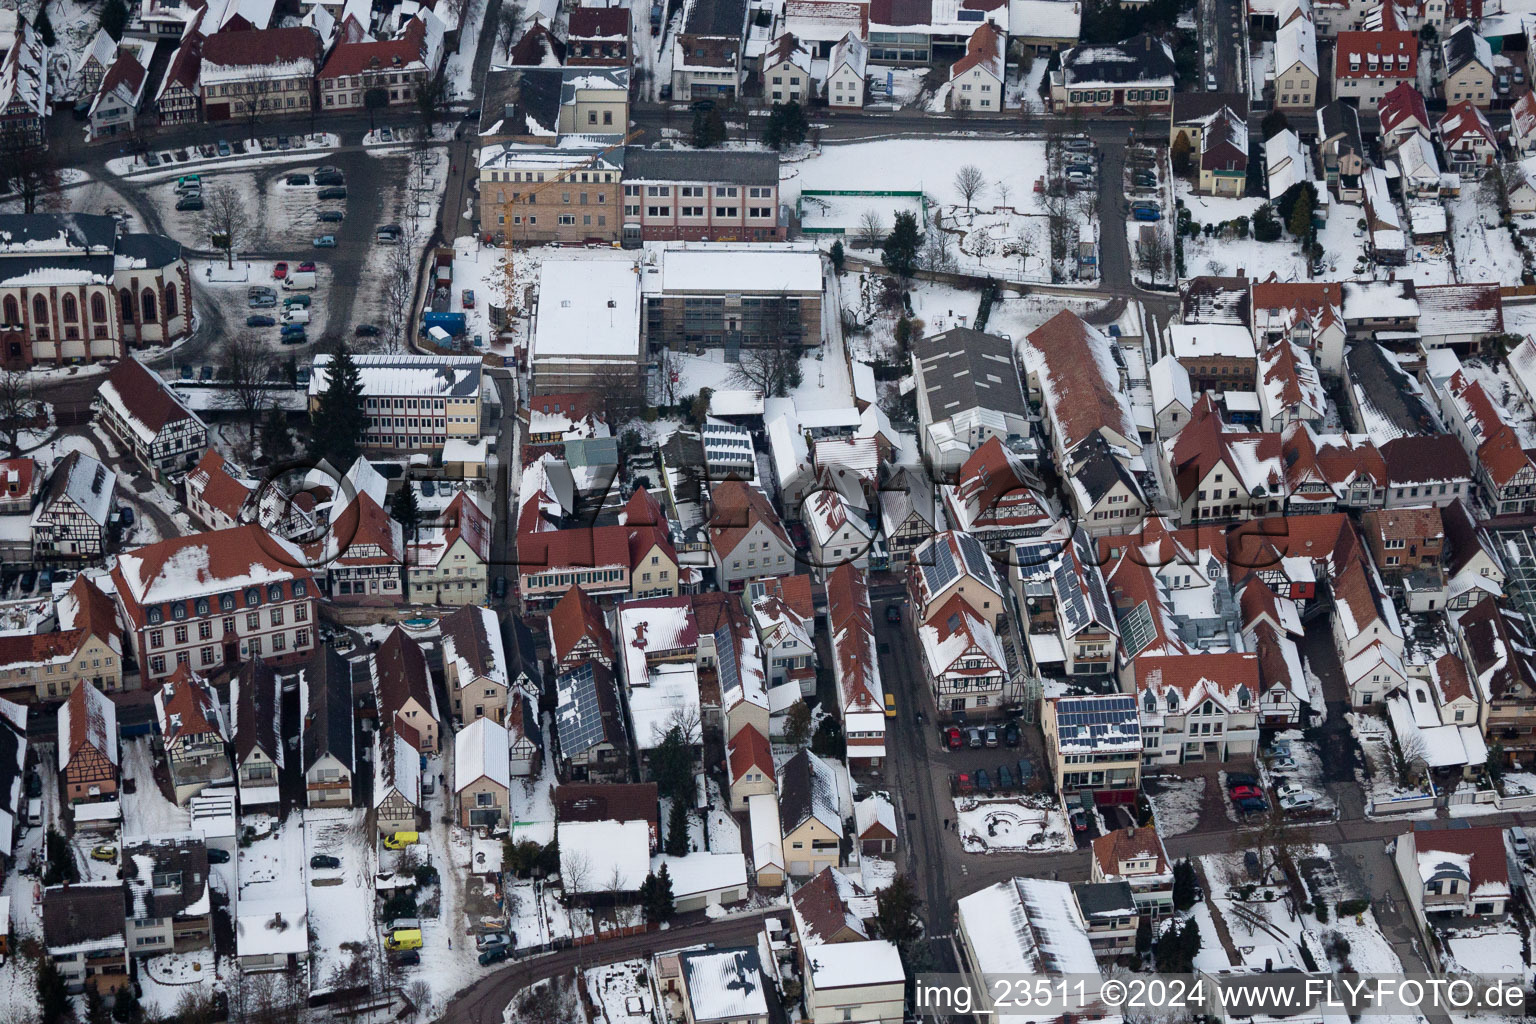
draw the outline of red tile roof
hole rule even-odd
[[[131,357],[118,361],[108,375],[107,384],[111,385],[128,414],[156,434],[168,424],[191,418],[193,414],[183,406],[163,380],[136,359]]]
[[[1092,840],[1093,854],[1103,875],[1108,876],[1118,875],[1120,862],[1156,858],[1155,873],[1167,872],[1169,866],[1162,841],[1152,826],[1118,829]]]
[[[203,62],[229,67],[275,65],[316,59],[320,51],[319,36],[307,26],[258,30],[236,31],[219,31],[207,38],[202,47]]]
[[[1507,858],[1503,827],[1483,826],[1461,829],[1439,829],[1411,832],[1418,854],[1441,853],[1467,856],[1473,897],[1477,896],[1477,890],[1485,885],[1508,886]]]
[[[202,501],[236,521],[251,493],[250,489],[230,474],[226,460],[214,449],[210,447],[192,470],[187,474],[186,481],[188,488],[200,490]]]
[[[994,70],[1001,67],[1003,48],[1003,35],[991,22],[985,22],[975,30],[967,42],[965,55],[951,65],[950,74],[951,80],[979,65],[991,65]]]
[[[560,661],[570,653],[584,636],[591,636],[596,641],[602,654],[611,665],[615,656],[613,639],[602,612],[592,597],[579,587],[572,585],[555,605],[548,616],[548,623],[551,639],[552,655],[555,661]]]
[[[771,748],[767,739],[753,725],[749,723],[744,725],[728,743],[728,756],[731,781],[739,780],[754,767],[770,779],[774,779],[775,771]]]
[[[757,522],[761,522],[789,548],[793,546],[777,515],[765,496],[755,488],[735,479],[714,484],[711,489],[712,510],[708,525],[712,544],[718,557],[726,559]]]
[[[1335,79],[1358,79],[1365,80],[1392,79],[1408,82],[1416,81],[1419,52],[1417,35],[1411,31],[1399,30],[1395,31],[1340,31],[1335,40]]]
[[[578,7],[569,13],[567,36],[572,40],[591,39],[628,38],[630,30],[630,11],[626,6],[609,7]]]
[[[369,70],[385,71],[402,68],[414,64],[422,65],[426,50],[425,25],[420,17],[410,19],[398,38],[383,41],[343,42],[337,44],[319,74],[319,79],[330,79],[360,75]]]

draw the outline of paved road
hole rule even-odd
[[[441,1020],[455,1024],[500,1024],[507,1004],[527,986],[570,971],[581,966],[647,956],[656,951],[682,944],[711,943],[726,945],[755,941],[761,926],[760,912],[751,916],[688,926],[685,930],[648,933],[606,941],[591,947],[574,948],[514,963],[495,972],[454,996]]]

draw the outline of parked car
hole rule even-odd
[[[316,196],[320,200],[345,200],[347,197],[347,191],[345,187],[341,186],[331,186],[320,189]]]
[[[287,262],[280,261],[275,264],[273,270],[273,278],[279,280],[285,279],[288,274],[289,266]]]
[[[1071,151],[1079,151],[1092,150],[1093,146],[1091,139],[1083,136],[1075,136],[1062,140],[1062,148]]]
[[[304,307],[294,307],[284,310],[282,316],[284,325],[302,324],[306,324],[310,322],[310,311]]]
[[[398,966],[412,966],[420,964],[420,953],[416,950],[406,950],[393,955],[391,959],[394,964]]]
[[[1277,796],[1283,799],[1285,797],[1306,792],[1305,786],[1293,781],[1289,781],[1277,786],[1275,790]]]
[[[1006,746],[1012,748],[1019,747],[1021,740],[1021,731],[1016,721],[1010,721],[1003,727],[1003,741]]]
[[[689,109],[695,112],[708,112],[713,110],[716,104],[713,99],[700,99],[692,102]]]
[[[199,194],[193,194],[184,197],[178,200],[175,206],[176,211],[202,211],[204,208],[204,202]]]
[[[976,774],[976,787],[978,791],[985,794],[990,794],[993,790],[993,783],[989,774],[986,769],[979,769]]]
[[[885,612],[885,618],[888,623],[893,624],[899,624],[901,621],[901,615],[900,606],[895,604],[887,604]]]
[[[475,292],[471,289],[463,289],[461,293],[461,304],[463,309],[471,309],[475,308]]]
[[[1005,763],[998,767],[998,788],[1003,791],[1011,791],[1014,787],[1014,777],[1007,764]]]
[[[115,862],[117,858],[117,847],[110,845],[99,845],[92,848],[90,855],[93,860],[104,862]]]
[[[216,847],[209,847],[207,850],[207,858],[210,864],[222,864],[229,863],[231,859],[229,851]]]
[[[305,294],[289,295],[284,298],[282,303],[285,309],[297,306],[301,306],[305,308],[310,308],[312,300],[310,296]]]
[[[1286,756],[1276,758],[1270,761],[1269,765],[1272,770],[1279,771],[1296,771],[1297,765],[1293,758]]]
[[[1034,777],[1034,768],[1032,762],[1025,758],[1020,758],[1017,763],[1017,772],[1019,780],[1021,786],[1025,784],[1028,780]]]
[[[1237,808],[1245,813],[1261,813],[1268,811],[1268,806],[1267,802],[1260,798],[1254,797],[1247,797],[1237,801]]]
[[[383,844],[387,849],[399,850],[419,842],[419,833],[415,831],[397,831],[392,833],[384,839]]]
[[[1235,801],[1254,798],[1262,798],[1262,791],[1256,786],[1241,785],[1233,787],[1229,790],[1229,795]]]
[[[218,156],[225,157],[232,155],[232,150],[229,142],[220,138],[216,144]]]
[[[984,737],[985,747],[992,748],[999,746],[1000,736],[998,728],[993,725],[987,725],[984,730]]]
[[[340,859],[332,855],[316,854],[310,858],[310,867],[313,869],[338,869],[342,866]]]
[[[305,174],[295,174],[290,176],[286,179],[288,186],[307,186],[311,184],[311,180],[309,176]]]
[[[122,523],[126,526],[132,526],[135,521],[135,514],[132,507],[124,505],[119,508]]]
[[[369,337],[377,337],[381,333],[380,328],[375,325],[369,323],[357,324],[355,331],[356,336]]]
[[[1250,849],[1244,852],[1244,863],[1245,871],[1251,879],[1257,880],[1260,876],[1260,860],[1256,851]]]
[[[321,187],[342,187],[345,183],[344,177],[338,172],[333,171],[331,172],[317,172],[314,178],[314,185]]]
[[[1283,796],[1280,800],[1280,805],[1283,810],[1289,811],[1310,809],[1316,803],[1316,795],[1310,792],[1302,791]]]
[[[1523,827],[1512,827],[1510,831],[1513,849],[1519,858],[1523,860],[1529,860],[1531,855],[1531,846]]]
[[[307,344],[308,341],[306,332],[301,325],[292,325],[300,328],[293,332],[284,334],[280,336],[280,343],[286,345],[300,345]],[[268,379],[277,379],[275,376]]]
[[[897,716],[896,704],[894,694],[887,690],[884,694],[885,716],[888,718],[893,718]]]
[[[1069,819],[1074,832],[1083,832],[1087,831],[1088,825],[1085,812],[1079,807],[1073,807],[1069,813]]]
[[[389,127],[383,127],[378,130],[378,134],[381,141],[393,141],[393,133]]]
[[[267,327],[272,326],[277,322],[272,316],[259,314],[254,314],[247,317],[246,323],[248,327]]]
[[[314,247],[321,248],[333,248],[337,246],[336,237],[331,234],[315,236],[312,243]]]
[[[944,738],[947,749],[952,750],[957,750],[962,748],[963,744],[963,739],[961,731],[958,727],[953,726],[949,726],[944,729]]]
[[[299,264],[298,270],[302,272],[306,271],[313,272],[316,270],[316,264],[312,261],[304,261]]]
[[[967,773],[957,773],[953,779],[955,792],[959,795],[967,795],[975,791],[975,780]]]
[[[968,730],[968,746],[973,749],[981,749],[984,745],[984,736],[980,728],[972,726]]]
[[[1259,780],[1257,776],[1251,773],[1233,772],[1228,772],[1226,778],[1228,789],[1238,786],[1259,786]]]
[[[344,220],[344,213],[340,210],[323,210],[318,213],[317,218],[319,222],[328,223],[340,222]]]
[[[476,936],[476,945],[477,949],[483,950],[510,945],[510,938],[507,933],[498,931]]]

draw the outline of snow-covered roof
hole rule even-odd
[[[504,788],[510,787],[509,735],[506,727],[485,716],[476,719],[457,734],[454,741],[455,793],[459,792],[483,777]]]
[[[50,514],[59,514],[62,510],[53,507],[58,500],[67,499],[99,527],[104,527],[111,512],[116,483],[116,474],[94,458],[79,451],[71,451],[55,470],[44,496],[34,513],[34,523],[47,522]]]
[[[556,827],[563,888],[567,894],[592,894],[614,891],[637,892],[650,870],[650,839],[648,822],[641,820],[620,821],[560,822]]]
[[[445,356],[405,353],[374,353],[352,355],[365,397],[417,397],[466,399],[479,395],[482,361],[479,356]],[[333,356],[322,354],[315,356],[308,392],[311,399],[317,398],[327,389],[329,367]]]
[[[820,292],[822,285],[821,255],[800,245],[762,243],[750,246],[727,243],[690,243],[663,247],[658,254],[659,267],[648,264],[645,269],[645,290],[669,293],[701,292],[706,293],[787,294]]]
[[[756,946],[685,951],[679,957],[687,996],[691,1005],[691,1019],[699,1024],[715,1021],[730,1021],[763,1017],[767,1014],[765,984]]]
[[[747,883],[746,857],[740,852],[719,852],[700,851],[681,856],[658,855],[651,860],[651,869],[658,872],[665,865],[672,880],[673,896],[677,899],[713,893],[735,888],[744,889]]]
[[[1317,76],[1319,68],[1316,40],[1316,31],[1310,19],[1298,18],[1278,30],[1275,42],[1275,73],[1277,77],[1286,74],[1298,63]]]
[[[837,988],[888,985],[898,986],[904,983],[905,976],[897,946],[883,939],[863,941],[813,944],[803,952],[816,989],[820,992]]]
[[[1099,975],[1098,964],[1083,920],[1068,882],[1023,877],[995,884],[958,900],[958,922],[977,961],[972,967],[983,976],[1017,976],[1039,974],[1081,974],[1095,980]],[[1097,983],[1085,995],[1097,997]],[[1029,1019],[1010,1014],[1011,1019]]]
[[[1240,325],[1198,324],[1171,324],[1168,329],[1169,351],[1180,360],[1218,357],[1237,358],[1253,358],[1256,354],[1253,338],[1248,328]]]
[[[307,904],[305,894],[300,891],[295,894],[257,898],[241,898],[236,901],[237,957],[308,954],[309,936],[307,924]]]
[[[640,344],[640,277],[634,264],[626,261],[545,260],[540,269],[539,296],[532,349],[533,357],[637,357]]]
[[[1277,199],[1288,191],[1294,185],[1310,178],[1310,167],[1305,150],[1296,132],[1288,129],[1269,138],[1265,143],[1266,166],[1270,199]]]
[[[1083,4],[1077,0],[1009,0],[1009,24],[1011,33],[1015,36],[1052,40],[1068,39],[1076,41],[1080,33]]]
[[[1188,371],[1174,355],[1166,354],[1150,367],[1149,376],[1154,411],[1159,412],[1174,404],[1180,404],[1187,411],[1193,408],[1194,399]]]

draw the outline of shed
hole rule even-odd
[[[652,858],[652,871],[657,872],[665,865],[672,881],[675,913],[684,913],[742,901],[748,896],[746,857],[740,853],[721,853],[702,851],[679,857],[662,855]]]

